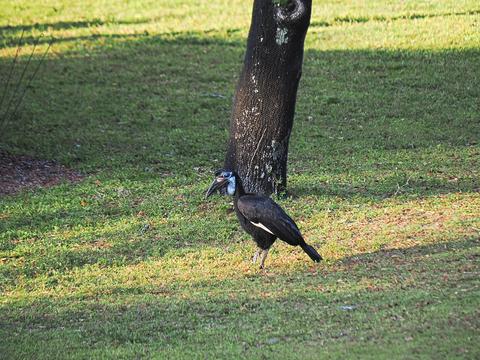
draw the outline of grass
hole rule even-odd
[[[80,5],[61,0],[0,2],[0,73],[4,81],[23,30],[26,44],[20,56],[24,62],[41,32],[45,34],[37,47],[37,62],[50,37],[56,40],[16,119],[7,124],[0,137],[3,150],[53,159],[88,174],[83,183],[25,192],[0,199],[0,350],[5,358],[353,358],[478,358],[479,311],[480,115],[480,8],[476,1],[314,1],[312,24],[309,30],[289,159],[289,198],[278,200],[293,215],[306,237],[327,260],[319,265],[312,264],[298,249],[276,243],[263,272],[250,264],[254,243],[240,230],[227,198],[202,199],[214,170],[222,164],[228,132],[228,119],[235,83],[240,70],[252,3],[241,1],[84,1]]]

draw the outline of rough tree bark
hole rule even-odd
[[[224,168],[236,171],[242,179],[245,191],[265,194],[278,193],[286,190],[287,160],[289,140],[292,127],[298,85],[301,75],[304,47],[304,41],[310,21],[312,0],[254,0],[252,20],[247,42],[247,48],[243,67],[235,94],[230,124],[230,136]]]

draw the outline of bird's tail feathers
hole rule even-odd
[[[323,259],[322,258],[315,249],[311,246],[305,243],[299,246],[301,246],[301,247],[314,262],[319,262]]]

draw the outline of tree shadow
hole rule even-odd
[[[480,246],[480,239],[477,237],[470,238],[456,239],[447,239],[443,242],[421,245],[417,245],[410,247],[385,249],[381,249],[377,251],[364,253],[357,255],[348,256],[343,258],[338,261],[339,265],[345,266],[343,271],[348,272],[351,266],[362,264],[370,266],[372,264],[376,267],[382,267],[392,262],[392,259],[398,259],[398,263],[408,264],[413,266],[417,266],[417,260],[431,262],[430,256],[441,254],[448,254],[454,252],[461,252],[467,250],[472,250]],[[396,269],[391,270],[395,270],[386,274],[378,273],[382,276],[394,277],[399,274],[395,274]],[[408,271],[408,269],[398,269]]]
[[[2,137],[2,146],[14,153],[39,154],[87,172],[99,172],[110,178],[132,181],[156,181],[161,178],[187,176],[190,182],[207,181],[208,171],[198,174],[198,168],[208,169],[222,162],[235,79],[242,62],[245,41],[235,35],[224,36],[193,32],[188,34],[141,35],[101,35],[84,39],[100,39],[101,44],[73,50],[49,59],[33,83],[17,122],[9,124]],[[312,178],[298,183],[292,189],[293,195],[302,196],[312,194],[350,198],[359,196],[377,201],[400,193],[418,197],[457,192],[475,192],[480,188],[474,171],[476,143],[480,137],[477,100],[480,96],[478,65],[479,50],[435,51],[396,51],[364,50],[322,51],[306,50],[304,76],[301,83],[291,150],[294,166]],[[63,268],[69,269],[110,256],[114,261],[129,252],[135,254],[125,262],[134,263],[162,255],[177,244],[166,244],[154,251],[153,244],[146,239],[112,250],[86,250]],[[41,218],[46,229],[54,228],[60,215],[54,211]],[[335,176],[341,174],[337,186],[318,181],[318,176]],[[381,171],[397,169],[400,174],[378,178],[375,166]],[[30,228],[20,217],[3,226]],[[11,62],[0,60],[0,73],[6,74]],[[431,168],[441,168],[442,177],[432,174]],[[83,22],[53,26],[87,26]],[[448,181],[448,176],[458,176],[460,181]],[[5,203],[16,202],[18,198],[6,198]],[[413,179],[407,178],[409,172],[417,173]],[[211,220],[206,210],[200,213]],[[106,212],[107,219],[116,216]],[[83,40],[72,38],[58,41]],[[131,208],[129,215],[138,210]]]
[[[250,276],[196,284],[189,282],[181,285],[160,287],[143,284],[128,286],[113,283],[88,293],[63,294],[57,297],[39,297],[32,300],[7,303],[0,308],[0,326],[9,342],[8,351],[15,352],[12,345],[61,330],[63,334],[80,331],[84,342],[94,347],[136,343],[148,346],[153,343],[168,344],[188,341],[190,334],[200,332],[206,328],[211,329],[208,335],[232,333],[232,329],[242,329],[240,333],[234,332],[236,340],[247,333],[256,335],[253,346],[267,339],[273,326],[279,337],[291,337],[292,315],[302,320],[299,324],[305,329],[304,320],[316,324],[314,331],[303,330],[298,336],[307,340],[320,331],[325,341],[338,341],[337,328],[347,332],[354,318],[355,332],[364,336],[373,335],[369,323],[374,311],[384,325],[398,328],[398,314],[411,319],[440,304],[464,307],[459,301],[461,296],[452,296],[468,287],[473,279],[465,262],[470,257],[476,256],[473,252],[479,245],[478,239],[459,239],[455,241],[397,249],[383,250],[342,259],[328,268],[314,272],[301,271],[273,277],[265,273]],[[110,300],[121,296],[127,298],[127,303]],[[290,324],[289,329],[281,330],[285,322]],[[429,314],[429,320],[437,319],[433,314]],[[472,304],[463,309],[470,312]],[[416,326],[416,321],[411,320],[411,326]],[[208,299],[199,294],[208,293]],[[268,317],[268,322],[258,321]]]
[[[161,18],[151,17],[149,18],[144,18],[124,20],[113,19],[109,20],[94,18],[89,20],[75,21],[63,21],[42,23],[24,24],[0,26],[0,33],[4,33],[4,34],[22,31],[29,32],[33,30],[39,31],[54,30],[60,30],[73,29],[97,27],[107,25],[128,25],[145,24],[155,22],[161,20]]]
[[[297,198],[309,195],[328,196],[337,197],[342,199],[359,198],[363,198],[375,201],[381,201],[387,199],[401,196],[412,197],[427,197],[439,195],[446,195],[450,193],[458,193],[479,192],[480,182],[474,177],[461,179],[429,178],[412,179],[401,173],[400,174],[392,175],[382,179],[381,183],[367,183],[363,180],[353,180],[349,182],[339,181],[337,183],[325,182],[319,182],[315,181],[315,177],[311,177],[312,180],[303,181],[288,188],[288,195]]]
[[[164,34],[155,37],[143,34],[95,35],[57,40],[61,42],[101,38],[102,46],[90,46],[88,52],[75,50],[65,57],[47,60],[45,68],[32,86],[31,104],[25,104],[24,117],[8,128],[11,138],[4,140],[5,146],[33,152],[19,137],[38,138],[37,131],[50,140],[58,136],[60,141],[68,138],[61,128],[72,125],[70,138],[91,138],[89,153],[101,153],[116,145],[108,141],[113,132],[133,132],[132,140],[125,142],[126,148],[113,148],[114,158],[130,155],[132,162],[151,166],[148,154],[132,153],[128,145],[137,138],[148,138],[151,131],[166,134],[158,137],[162,142],[165,137],[176,140],[173,147],[185,144],[179,157],[191,157],[196,154],[187,147],[203,152],[189,132],[199,130],[195,136],[217,139],[215,155],[221,154],[221,144],[225,136],[236,73],[240,67],[244,44],[242,39],[191,32],[186,34]],[[348,51],[318,51],[308,50],[305,57],[305,67],[298,101],[297,118],[294,128],[292,152],[297,151],[299,155],[292,154],[295,161],[314,166],[310,161],[324,161],[316,156],[323,152],[343,161],[342,167],[349,169],[348,158],[358,152],[377,151],[387,157],[393,152],[404,151],[411,154],[440,145],[451,146],[475,146],[480,130],[476,120],[478,91],[474,85],[478,76],[475,71],[479,52],[475,50],[434,52],[352,50]],[[83,149],[73,152],[61,144],[58,148],[70,162],[89,163],[89,157],[80,155]],[[181,129],[187,137],[183,142],[174,137]],[[7,73],[9,62],[1,62],[2,73]],[[53,104],[45,104],[45,94],[51,95]],[[158,160],[171,163],[166,153]],[[102,133],[98,133],[101,118],[103,123]],[[75,99],[64,98],[69,95],[75,92]],[[55,119],[47,113],[55,110]],[[32,116],[42,120],[33,123]],[[60,96],[66,103],[58,104]],[[129,91],[119,89],[120,84]],[[314,120],[306,119],[309,114]],[[200,112],[205,119],[199,119]]]
[[[5,39],[0,45],[0,49],[15,46],[35,45],[50,44],[62,44],[80,42],[101,40],[111,44],[117,41],[122,41],[140,39],[144,39],[150,36],[147,31],[143,33],[111,34],[92,34],[80,36],[65,36],[59,37],[43,36],[30,36],[32,35],[23,36],[21,42],[15,37]],[[227,40],[220,37],[216,38],[215,36],[208,37],[206,33],[196,32],[184,32],[180,33],[176,32],[170,32],[154,36],[156,39],[152,42],[172,42],[178,45],[206,45],[211,44],[227,46],[239,46],[239,40]]]
[[[480,10],[469,10],[471,11],[456,12],[434,13],[412,13],[404,15],[396,16],[370,16],[372,17],[365,16],[361,17],[350,16],[336,17],[331,21],[312,21],[310,25],[312,27],[326,27],[335,25],[337,23],[363,23],[371,21],[394,21],[398,20],[419,19],[442,17],[474,15],[480,14]]]
[[[80,21],[63,21],[47,23],[22,24],[16,25],[12,25],[0,26],[0,32],[13,32],[24,31],[29,32],[33,30],[44,31],[49,29],[56,30],[73,29],[98,26],[104,25],[110,23],[104,21],[100,19],[90,19],[92,20]]]

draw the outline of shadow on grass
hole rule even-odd
[[[179,35],[149,36],[138,34],[124,36],[129,40],[118,41],[125,35],[97,36],[102,46],[90,46],[86,56],[85,50],[74,51],[74,56],[49,60],[33,85],[21,117],[17,123],[9,125],[3,140],[5,147],[16,151],[35,152],[55,157],[78,166],[93,164],[96,169],[108,168],[103,160],[100,164],[95,158],[108,156],[114,168],[135,164],[140,168],[154,170],[159,168],[158,163],[166,164],[161,170],[176,171],[189,158],[188,165],[211,166],[213,153],[215,158],[222,158],[235,75],[240,67],[244,44],[242,39],[229,39],[197,33]],[[342,160],[340,171],[355,170],[356,163],[347,161],[353,154],[373,151],[367,157],[395,157],[397,152],[403,150],[414,155],[425,149],[439,145],[460,146],[475,144],[480,134],[480,128],[477,121],[478,109],[475,101],[480,96],[477,84],[479,75],[475,70],[479,56],[479,51],[420,52],[406,51],[309,51],[305,55],[305,69],[292,141],[297,161],[310,160],[331,166]],[[8,70],[9,62],[0,64],[3,73]],[[457,164],[445,163],[446,167],[454,168]],[[306,115],[314,116],[312,121],[305,120]]]
[[[119,21],[109,22],[96,18],[91,20],[79,21],[63,21],[48,23],[23,24],[17,25],[8,25],[0,27],[0,32],[13,32],[24,31],[29,32],[33,30],[41,31],[50,30],[48,29],[55,30],[74,29],[83,28],[87,28],[109,24],[115,23],[116,24],[133,24],[136,22],[117,22]]]
[[[60,30],[71,29],[88,28],[109,25],[130,25],[150,23],[160,21],[161,17],[152,17],[146,18],[125,20],[111,19],[103,20],[98,18],[94,18],[90,20],[76,21],[64,21],[45,23],[24,24],[0,26],[0,32],[13,32],[24,31],[29,32],[33,30],[41,31],[50,30]]]
[[[469,11],[458,12],[438,13],[412,13],[404,15],[385,17],[387,16],[358,17],[346,16],[340,17],[336,17],[331,21],[312,21],[310,25],[312,27],[326,27],[335,25],[337,23],[363,23],[371,21],[394,21],[399,20],[420,19],[442,17],[474,15],[480,14],[480,10],[471,10]]]
[[[81,42],[93,42],[99,40],[108,43],[112,43],[116,41],[135,41],[135,39],[144,39],[150,36],[146,31],[142,33],[112,34],[94,34],[79,36],[66,36],[62,37],[40,36],[32,36],[28,35],[23,37],[21,44],[22,46],[29,45],[56,44],[60,43],[64,45],[68,43]],[[202,33],[194,32],[189,33],[187,32],[176,33],[178,32],[171,32],[153,36],[157,38],[155,41],[164,42],[172,42],[178,45],[207,45],[211,44],[227,46],[238,46],[240,42],[237,40],[229,40],[207,36],[210,31],[206,31]],[[13,37],[5,40],[0,45],[0,49],[19,45],[17,37]]]
[[[83,343],[92,346],[118,346],[122,344],[182,344],[192,341],[192,334],[201,341],[218,337],[236,342],[241,338],[246,348],[262,346],[273,337],[288,341],[322,340],[328,343],[347,338],[352,342],[363,342],[366,337],[370,339],[385,339],[384,329],[408,336],[424,331],[425,320],[441,333],[452,326],[460,328],[472,326],[470,318],[463,316],[474,311],[473,293],[467,291],[476,281],[471,272],[472,260],[478,256],[479,239],[468,239],[436,244],[380,251],[347,258],[314,273],[301,271],[273,277],[260,273],[254,277],[208,282],[197,288],[190,283],[178,284],[171,288],[160,288],[146,285],[128,288],[112,286],[87,295],[63,294],[58,298],[48,297],[8,302],[0,308],[0,323],[4,336],[2,341],[13,354],[21,351],[18,345],[51,334],[45,346],[60,332],[65,340],[77,332],[81,332]],[[453,316],[460,308],[463,315]]]
[[[296,198],[301,198],[308,195],[327,196],[337,197],[342,199],[361,198],[367,200],[380,201],[398,196],[417,197],[426,197],[438,195],[445,195],[451,193],[460,193],[479,192],[480,182],[475,176],[452,180],[435,178],[427,178],[413,179],[401,174],[387,177],[376,183],[365,183],[365,180],[353,180],[348,183],[341,181],[334,183],[320,183],[314,180],[302,182],[289,188],[288,194]]]
[[[202,33],[143,36],[118,35],[93,37],[98,44],[50,58],[36,78],[17,122],[9,124],[2,138],[2,146],[14,153],[36,154],[57,160],[87,172],[99,172],[113,179],[143,180],[154,181],[165,174],[174,178],[169,186],[181,188],[176,179],[187,177],[191,183],[210,179],[206,171],[199,176],[196,169],[217,167],[223,160],[232,95],[244,48],[244,40],[234,37],[227,39]],[[300,91],[291,150],[294,154],[295,165],[313,174],[329,177],[333,174],[345,174],[344,184],[351,178],[349,185],[321,185],[313,175],[312,181],[297,184],[293,190],[299,196],[311,194],[378,200],[393,193],[409,179],[401,176],[379,178],[376,170],[365,174],[365,167],[379,161],[384,169],[416,174],[404,190],[410,195],[419,197],[452,192],[473,192],[479,189],[478,179],[472,171],[475,165],[476,142],[480,136],[477,101],[480,96],[479,51],[474,50],[437,52],[355,50],[351,51],[321,51],[307,50],[305,58],[305,69]],[[125,259],[126,263],[135,263],[166,252],[173,245],[160,242],[155,250],[148,238],[130,244],[120,251],[106,250],[87,250],[58,268],[64,270],[96,262],[108,255],[113,263],[127,253],[136,255]],[[3,223],[3,228],[14,232],[32,228],[28,219],[17,218]],[[58,213],[50,212],[40,216],[44,231],[48,231],[57,225]],[[466,180],[450,182],[431,173],[431,169],[441,169],[444,174]],[[81,214],[91,217],[112,216],[97,207]],[[11,61],[1,61],[0,73],[7,73]],[[18,196],[2,199],[6,205],[17,202]],[[38,198],[47,210],[51,200]],[[53,26],[87,26],[83,22]],[[132,207],[124,215],[133,216],[138,209]],[[123,206],[119,200],[109,204],[113,208]],[[142,191],[138,196],[148,198],[150,191]],[[190,231],[193,237],[201,229],[193,227]],[[211,219],[206,211],[204,227]],[[65,224],[75,220],[67,214]],[[180,228],[190,225],[184,220]],[[37,216],[34,210],[28,217]]]
[[[125,20],[113,19],[104,19],[94,18],[89,20],[75,21],[62,21],[47,23],[43,23],[25,24],[0,26],[0,32],[13,32],[24,31],[29,32],[33,30],[39,31],[54,30],[60,30],[86,28],[97,27],[107,25],[132,25],[152,23],[162,21],[162,17],[151,17]],[[312,21],[310,27],[325,27],[334,25],[336,23],[362,23],[370,21],[388,21],[442,17],[473,15],[480,14],[480,10],[470,10],[468,11],[440,13],[410,13],[405,15],[385,17],[386,16],[360,17],[354,17],[348,16],[340,17],[336,17],[331,21]]]

